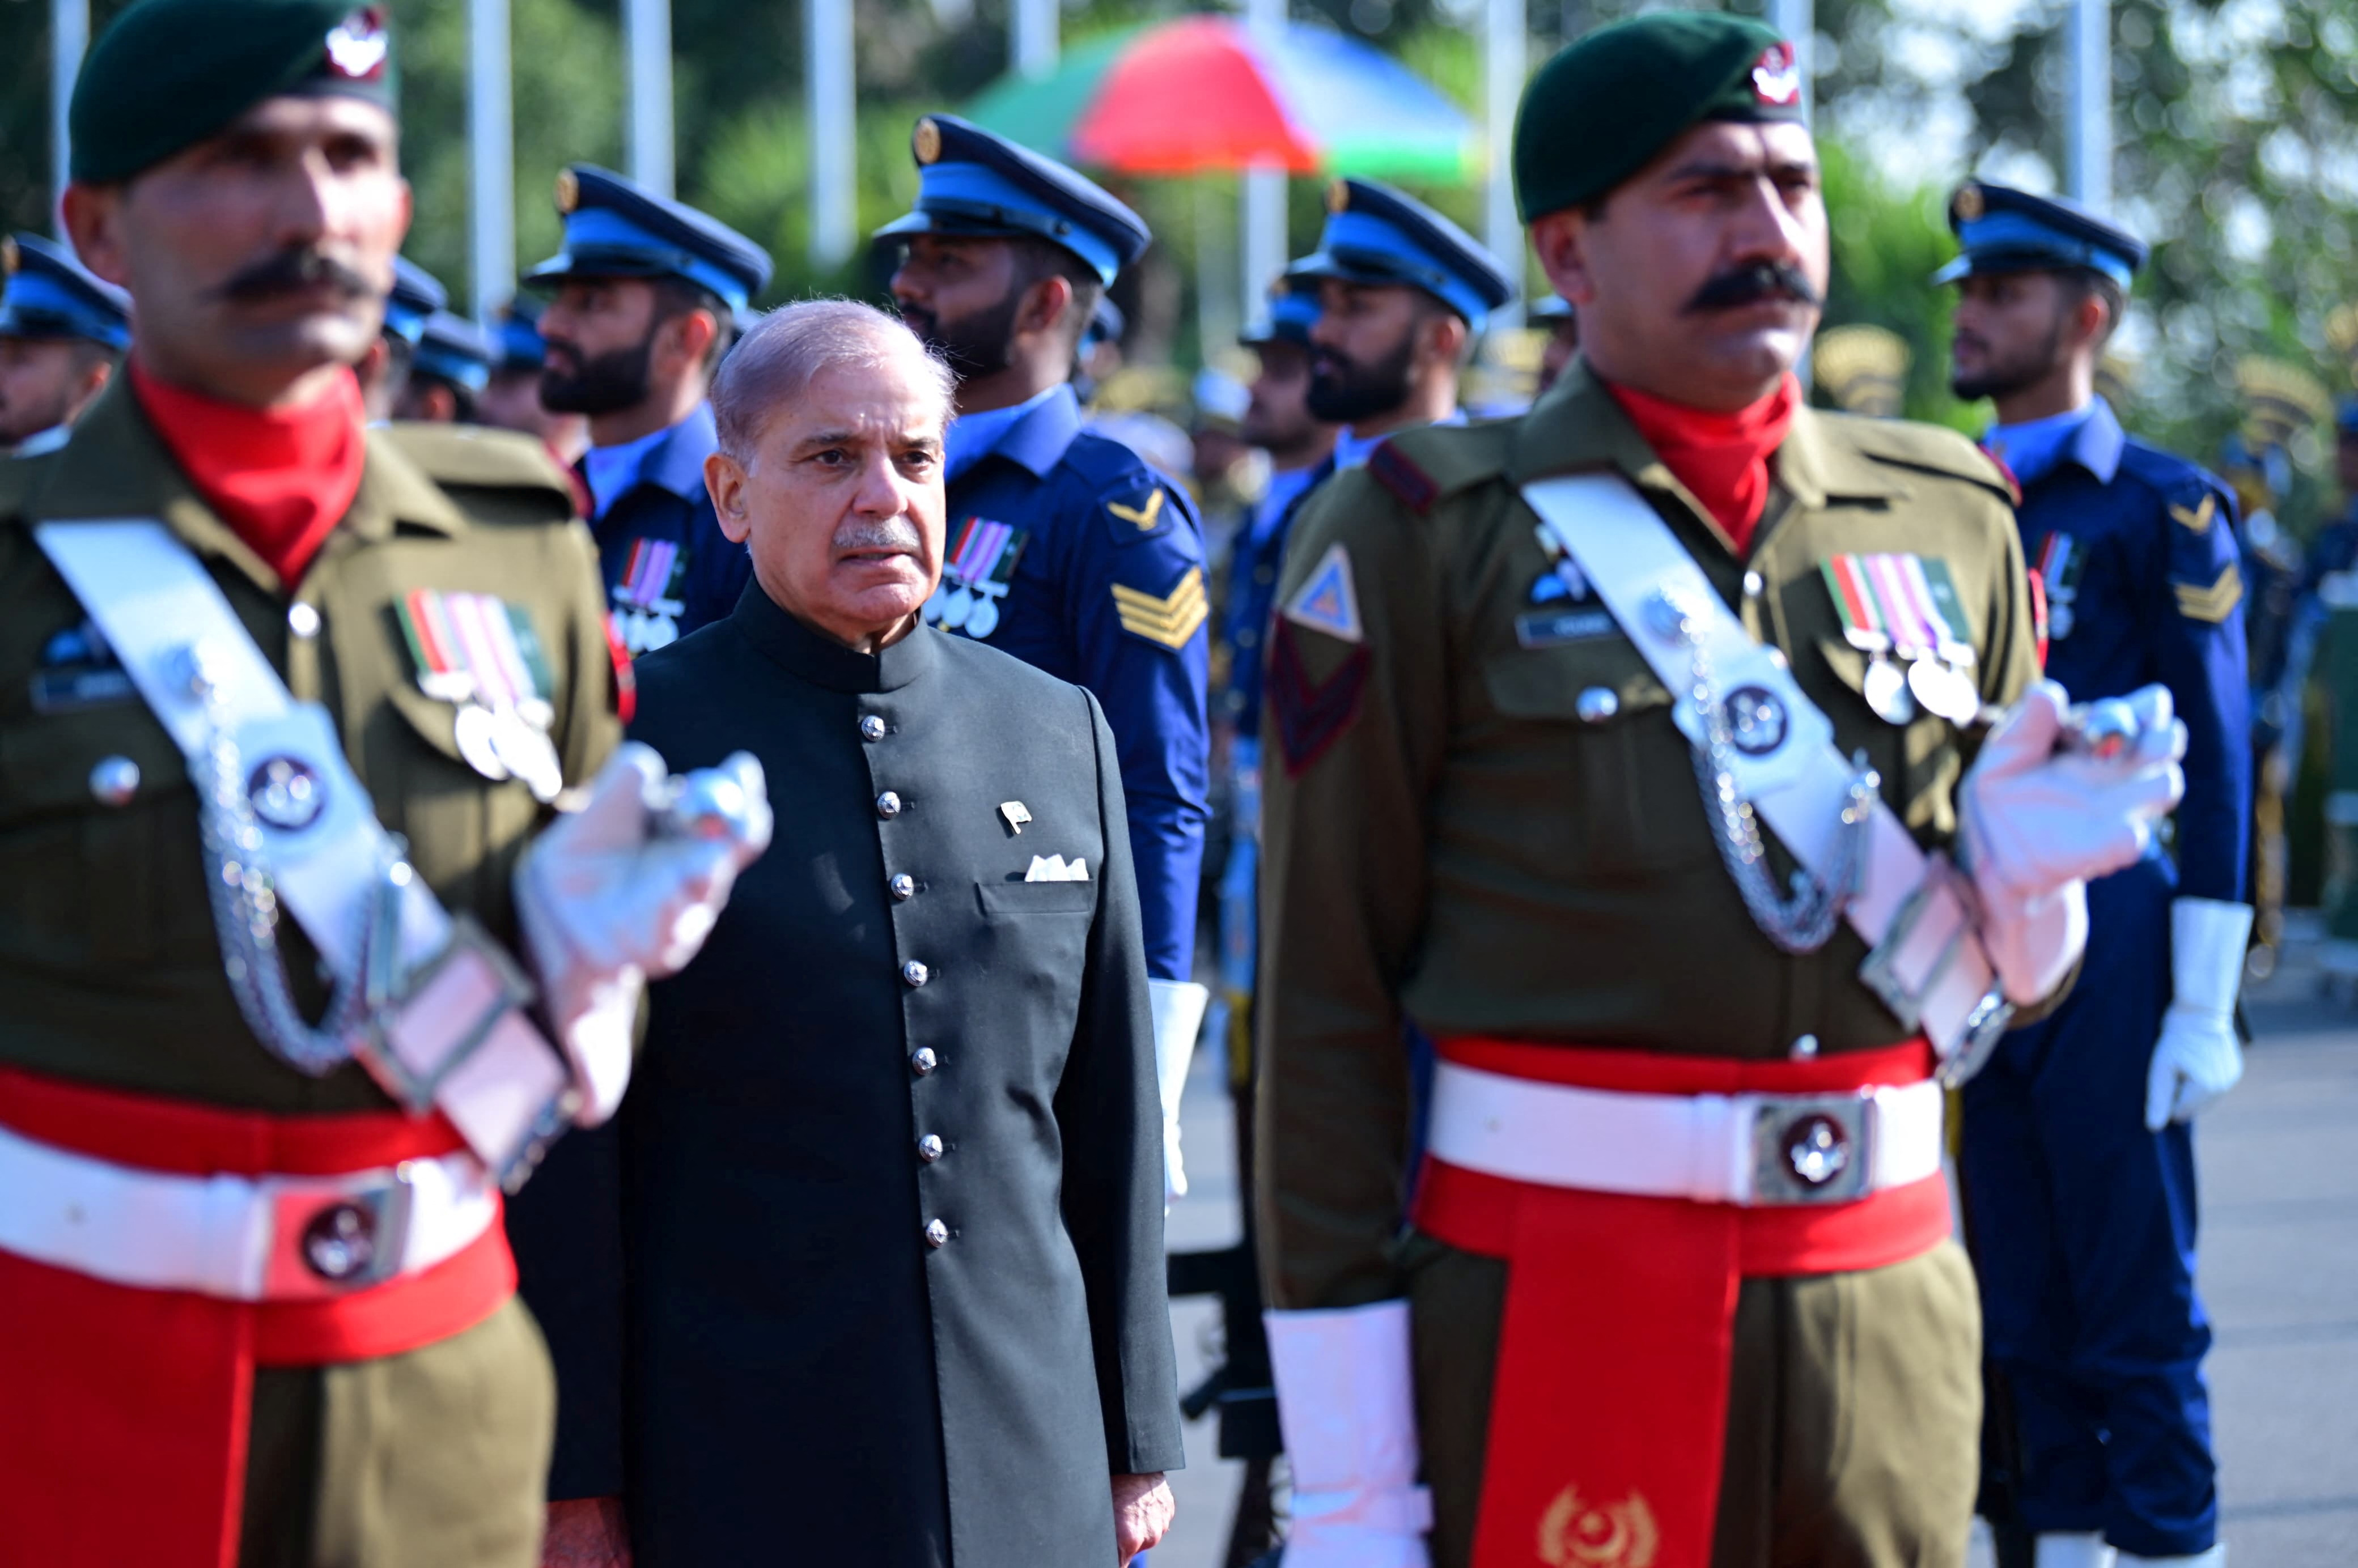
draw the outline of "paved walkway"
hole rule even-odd
[[[2298,946],[2278,975],[2251,996],[2256,1040],[2244,1086],[2201,1121],[2198,1140],[2203,1197],[2201,1285],[2218,1330],[2212,1367],[2226,1533],[2237,1568],[2350,1568],[2358,1563],[2358,1012],[2321,999],[2313,965]],[[1238,1222],[1228,1110],[1215,1056],[1200,1053],[1184,1103],[1184,1135],[1193,1190],[1173,1208],[1169,1229],[1174,1248],[1209,1247],[1233,1241]],[[1188,1428],[1189,1470],[1174,1478],[1181,1510],[1171,1541],[1152,1554],[1152,1568],[1218,1568],[1240,1465],[1217,1460],[1209,1419]],[[1215,1306],[1194,1300],[1173,1307],[1183,1390],[1200,1377],[1219,1329]]]

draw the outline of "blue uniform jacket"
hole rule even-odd
[[[717,449],[717,435],[709,405],[701,405],[644,456],[635,481],[592,522],[611,615],[624,646],[633,655],[652,651],[731,612],[751,575],[750,555],[721,534],[703,477],[703,460]]]
[[[2180,896],[2244,901],[2251,782],[2249,705],[2237,528],[2233,496],[2221,481],[2188,461],[2127,438],[2107,405],[2099,400],[2052,470],[2026,485],[2018,516],[2027,559],[2043,578],[2051,613],[2048,672],[2077,702],[2122,695],[2156,681],[2167,686],[2189,732],[2185,799],[2175,818]]]
[[[1115,440],[1083,430],[1078,400],[1065,387],[1011,426],[992,449],[948,485],[946,580],[926,618],[969,635],[1097,695],[1114,737],[1123,782],[1151,976],[1189,979],[1207,804],[1208,609],[1201,528],[1185,492]],[[994,610],[979,618],[943,612],[965,587],[959,610],[989,599]],[[1004,524],[1018,539],[968,524]]]
[[[1279,577],[1291,528],[1309,496],[1336,470],[1336,460],[1331,455],[1312,470],[1308,480],[1265,525],[1258,516],[1238,531],[1233,545],[1223,635],[1231,651],[1228,689],[1223,695],[1224,716],[1240,738],[1259,736],[1266,652],[1261,644],[1271,622]]]

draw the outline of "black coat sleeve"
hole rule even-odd
[[[1162,1129],[1141,923],[1118,755],[1097,698],[1083,691],[1095,737],[1099,816],[1105,847],[1098,910],[1088,939],[1078,1023],[1055,1105],[1064,1151],[1063,1210],[1085,1282],[1110,1469],[1118,1476],[1180,1469],[1184,1457],[1165,1280]]]

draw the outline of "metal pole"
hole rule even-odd
[[[1805,117],[1813,112],[1813,79],[1814,0],[1773,0],[1772,24],[1793,47],[1801,83],[1801,98]]]
[[[671,69],[672,54],[669,0],[624,0],[624,27],[629,81],[629,174],[633,180],[665,199],[674,195],[673,100]]]
[[[51,17],[52,59],[52,196],[51,213],[54,231],[61,241],[66,237],[60,211],[61,196],[70,179],[70,105],[81,62],[88,45],[90,23],[88,0],[53,0]]]
[[[2066,31],[2071,90],[2066,164],[2070,195],[2097,211],[2108,211],[2112,203],[2112,106],[2110,0],[2075,0]]]
[[[810,159],[810,259],[816,266],[830,270],[850,258],[857,244],[855,48],[852,0],[805,0],[806,81]]]
[[[1484,241],[1520,288],[1525,275],[1523,232],[1516,211],[1511,166],[1513,130],[1519,101],[1527,75],[1528,36],[1525,0],[1486,0],[1485,76],[1488,161]],[[1520,323],[1521,308],[1519,300],[1493,318],[1498,325],[1509,328]]]
[[[1266,288],[1289,262],[1287,225],[1287,173],[1281,166],[1248,168],[1241,182],[1241,297],[1238,319],[1257,329],[1267,320]],[[1247,0],[1245,16],[1248,31],[1258,39],[1275,40],[1286,25],[1287,0]]]
[[[1011,50],[1013,70],[1029,79],[1040,79],[1055,70],[1059,59],[1059,0],[1013,0],[1011,7]]]
[[[469,115],[471,199],[470,210],[471,299],[475,319],[485,322],[513,291],[516,272],[514,222],[510,0],[470,0],[470,85]]]

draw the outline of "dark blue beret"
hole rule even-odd
[[[547,285],[568,277],[646,278],[674,276],[706,288],[739,312],[769,284],[774,267],[769,253],[749,238],[696,209],[662,198],[610,170],[580,163],[558,174],[555,202],[564,220],[563,249],[527,273],[527,281]]]
[[[1411,286],[1429,292],[1478,330],[1491,311],[1506,304],[1516,293],[1507,272],[1485,247],[1440,213],[1400,191],[1371,181],[1353,178],[1336,181],[1328,189],[1328,214],[1317,251],[1288,269],[1291,276],[1337,278],[1359,284]]]
[[[919,168],[919,191],[913,211],[878,230],[879,236],[927,232],[1044,238],[1065,248],[1089,265],[1108,286],[1147,248],[1152,236],[1141,218],[1122,202],[1074,170],[957,117],[941,114],[918,120],[912,137],[913,155]]]
[[[2072,201],[1976,180],[1960,186],[1950,205],[1949,222],[1962,247],[1960,255],[1933,275],[1934,283],[1950,283],[1966,276],[2014,271],[2089,269],[2105,276],[2125,289],[2149,255],[2148,246],[2135,235]]]
[[[25,339],[85,339],[120,352],[129,345],[129,294],[87,272],[66,249],[30,233],[20,233],[0,239],[0,276],[5,278],[5,292],[0,292],[0,336]]]

